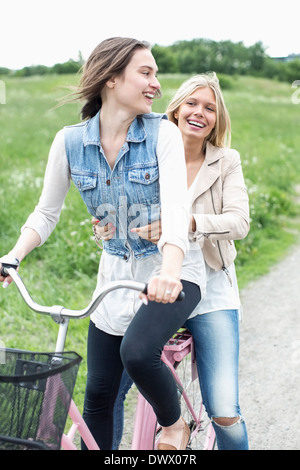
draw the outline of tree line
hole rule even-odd
[[[300,55],[290,60],[286,58],[271,58],[266,53],[266,49],[260,41],[247,48],[242,42],[234,43],[228,40],[218,42],[206,39],[195,39],[190,41],[179,41],[170,46],[163,46],[155,45],[152,50],[158,64],[160,73],[184,73],[191,74],[202,73],[206,71],[213,71],[227,75],[249,75],[270,78],[274,78],[278,80],[292,82],[300,78]]]
[[[262,42],[258,42],[248,48],[242,42],[234,43],[228,40],[217,42],[212,40],[199,38],[189,41],[179,41],[169,46],[162,46],[155,44],[152,49],[153,54],[157,62],[160,73],[172,73],[195,74],[207,71],[213,71],[227,75],[250,75],[276,79],[282,81],[292,82],[296,80],[300,79],[300,54],[288,61],[287,58],[277,59],[268,56]],[[78,73],[84,61],[80,52],[79,57],[77,61],[71,59],[64,63],[58,63],[51,67],[40,65],[27,66],[19,70],[13,71],[0,66],[0,75],[11,75],[19,77],[48,74],[52,73],[57,74],[63,74]]]

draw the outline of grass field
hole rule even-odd
[[[223,91],[232,119],[232,146],[240,151],[251,204],[251,230],[247,239],[237,243],[238,251],[237,267],[240,286],[245,287],[249,281],[264,273],[285,254],[288,247],[298,239],[299,225],[299,207],[296,203],[297,187],[300,183],[300,134],[299,130],[300,106],[292,103],[293,90],[291,85],[268,80],[245,77],[230,78],[231,87]],[[56,99],[67,93],[65,86],[76,84],[77,76],[55,76],[5,79],[6,91],[6,104],[0,105],[0,195],[1,199],[0,220],[0,256],[4,255],[14,244],[19,234],[20,228],[38,201],[49,149],[55,133],[64,125],[79,122],[79,104],[69,104],[55,109]],[[66,199],[60,222],[46,244],[33,252],[22,264],[21,273],[36,301],[47,304],[61,304],[80,309],[89,301],[96,283],[96,273],[101,252],[93,242],[89,216],[76,190],[72,187]],[[43,351],[53,350],[57,327],[50,319],[28,312],[16,293],[16,288],[12,286],[0,292],[0,340],[10,347]],[[76,351],[85,357],[87,320],[70,324],[67,349]],[[155,103],[153,110],[162,112],[176,89],[186,77],[169,75],[160,77],[164,97]],[[80,370],[75,397],[82,404],[85,383],[86,365],[84,360]]]

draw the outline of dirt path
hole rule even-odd
[[[295,248],[284,260],[273,268],[269,274],[250,284],[241,293],[244,315],[244,319],[240,331],[241,344],[240,359],[240,402],[247,425],[251,450],[300,450],[300,444],[300,264],[300,246]],[[129,399],[125,428],[129,434],[133,419],[132,412],[134,408]],[[122,448],[129,449],[130,436],[125,435]],[[133,403],[137,392],[132,391]]]
[[[240,379],[240,400],[242,411],[247,423],[251,450],[300,450],[300,296],[300,247],[295,247],[290,253],[287,258],[273,268],[269,274],[252,283],[241,293],[244,315],[244,320],[241,326]]]

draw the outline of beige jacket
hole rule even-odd
[[[235,150],[227,148],[218,148],[208,143],[204,162],[200,170],[192,201],[192,211],[196,224],[196,230],[193,234],[193,240],[197,240],[201,244],[204,257],[208,265],[216,271],[227,268],[234,260],[236,256],[236,251],[233,240],[244,239],[249,231],[249,201],[243,175],[239,153]]]

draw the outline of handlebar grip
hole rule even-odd
[[[181,291],[178,296],[176,300],[177,301],[183,301],[185,297],[185,292],[183,291]]]
[[[4,260],[4,262],[0,260],[1,264],[1,270],[0,275],[4,277],[8,277],[10,275],[6,272],[5,268],[12,268],[16,269],[19,267],[20,263],[18,259],[16,258],[13,259],[6,262]]]
[[[185,292],[183,291],[181,291],[178,296],[176,300],[177,301],[183,301],[185,297]],[[144,290],[142,292],[147,295],[148,291],[148,284],[146,284]]]

